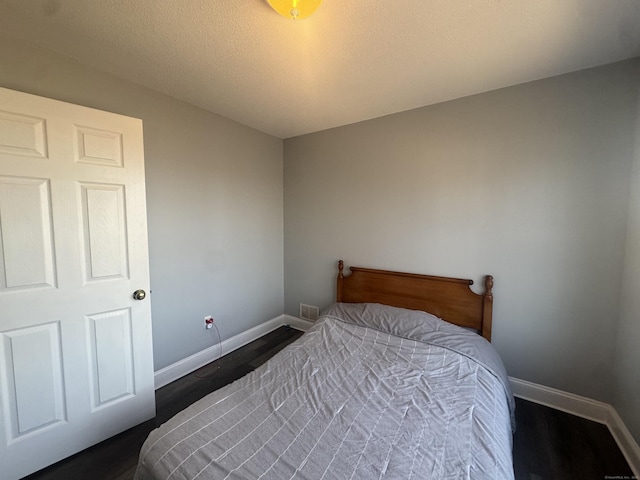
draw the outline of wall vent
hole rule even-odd
[[[311,321],[317,321],[319,314],[319,308],[315,306],[300,303],[300,311],[299,318]]]

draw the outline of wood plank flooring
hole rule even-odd
[[[591,421],[522,399],[516,398],[516,413],[517,429],[514,439],[514,472],[517,480],[576,479],[584,480],[625,479],[630,480],[635,477],[612,436],[605,425]]]
[[[140,448],[149,432],[195,401],[209,393],[241,377],[259,366],[280,350],[300,336],[302,332],[286,327],[281,328],[156,391],[156,418],[27,477],[28,480],[132,480]],[[517,480],[603,480],[607,477],[633,479],[632,473],[609,432],[606,426],[516,398],[517,431],[514,438],[514,468]]]

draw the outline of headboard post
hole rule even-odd
[[[493,298],[492,294],[493,282],[493,278],[490,274],[485,277],[485,292],[483,296],[483,313],[482,336],[491,342],[492,316],[492,312]]]
[[[343,272],[344,268],[344,262],[341,260],[339,260],[338,265],[338,269],[339,271],[337,279],[337,293],[336,298],[337,302],[342,302],[342,298],[343,286],[344,276]]]

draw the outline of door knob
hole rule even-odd
[[[140,289],[141,290],[136,290],[133,294],[133,298],[136,300],[142,300],[146,297],[146,293],[145,291]]]

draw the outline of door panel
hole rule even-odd
[[[126,220],[124,206],[124,185],[105,185],[80,183],[82,203],[83,242],[82,246],[85,252],[85,262],[86,281],[93,281],[108,278],[128,278],[128,272]]]
[[[0,291],[0,462],[3,479],[19,478],[155,416],[151,333],[150,298],[137,302],[131,295],[137,289],[149,290],[142,122],[136,119],[0,88]]]
[[[44,179],[0,177],[0,231],[2,251],[1,252],[3,277],[0,281],[0,290],[36,287],[56,287],[55,273],[54,248],[52,241],[52,225],[49,181]]]
[[[64,405],[64,384],[62,370],[59,322],[47,324],[16,330],[2,335],[6,353],[3,359],[1,371],[8,380],[9,405],[7,405],[10,421],[9,442],[13,441],[26,434],[58,422],[66,421]]]
[[[31,156],[47,158],[47,148],[45,122],[44,118],[35,117],[8,112],[0,110],[0,152],[9,154]]]
[[[74,126],[77,140],[77,162],[84,163],[117,167],[123,167],[122,142],[122,134],[118,132],[113,132],[85,127]]]
[[[92,404],[94,409],[106,406],[110,403],[135,394],[131,316],[129,308],[116,311],[88,316],[90,336],[89,342],[91,353],[92,367]]]

